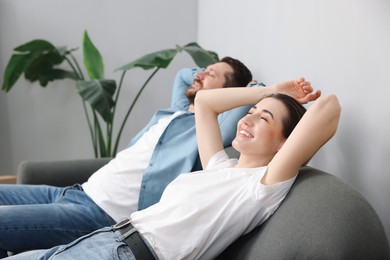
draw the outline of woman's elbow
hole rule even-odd
[[[341,106],[338,99],[336,95],[332,94],[325,97],[324,96],[323,107],[327,109],[327,113],[330,117],[330,120],[329,125],[332,126],[332,132],[331,136],[333,137],[333,136],[336,132],[338,125],[341,113]]]

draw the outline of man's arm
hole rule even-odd
[[[185,68],[178,71],[173,82],[172,91],[171,107],[176,110],[187,109],[189,105],[188,99],[185,95],[185,93],[188,88],[192,83],[195,77],[196,73],[204,69],[198,68],[193,69]],[[128,144],[128,147],[132,145],[139,140],[140,137],[153,125],[157,122],[157,118],[155,114],[146,126],[133,137]]]

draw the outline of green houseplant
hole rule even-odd
[[[142,92],[149,82],[161,68],[166,68],[177,54],[184,51],[192,57],[197,66],[204,67],[218,61],[218,55],[214,52],[205,50],[195,42],[182,46],[176,46],[176,48],[162,50],[145,55],[115,70],[122,73],[118,83],[114,80],[104,78],[104,65],[102,57],[85,30],[83,37],[82,47],[83,55],[83,63],[89,78],[85,77],[79,63],[73,54],[78,48],[56,47],[46,40],[36,39],[16,47],[5,69],[2,90],[9,92],[21,75],[31,82],[38,81],[42,87],[46,87],[50,81],[68,79],[74,80],[76,89],[82,100],[83,108],[88,125],[90,133],[95,157],[111,157],[116,154],[120,138],[128,117]],[[125,116],[121,121],[120,127],[114,140],[113,126],[119,97],[125,76],[127,71],[134,68],[140,68],[153,71],[141,86],[129,107]],[[71,69],[64,69],[59,66],[66,62]]]

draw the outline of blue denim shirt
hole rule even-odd
[[[148,124],[130,141],[129,145],[133,145],[151,126],[157,123],[160,118],[171,115],[178,111],[185,112],[172,120],[163,133],[157,143],[148,166],[143,174],[143,178],[141,183],[138,207],[139,210],[146,208],[158,202],[166,186],[180,174],[202,169],[201,167],[196,140],[195,125],[195,118],[194,113],[188,111],[189,101],[185,95],[186,90],[193,82],[196,73],[202,69],[187,69],[179,70],[174,81],[172,95],[171,107],[157,111]],[[235,138],[237,121],[247,113],[249,107],[240,107],[220,114],[218,118],[224,146],[230,146],[232,141]]]

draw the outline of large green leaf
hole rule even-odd
[[[30,65],[32,63],[43,53],[48,52],[55,50],[55,48],[50,42],[43,40],[33,40],[14,48],[15,53],[11,57],[6,67],[4,74],[4,79],[2,87],[3,90],[8,92],[20,77]]]
[[[175,49],[171,49],[163,50],[151,53],[143,56],[137,59],[132,62],[117,69],[118,70],[123,70],[125,71],[133,68],[138,67],[142,68],[146,70],[158,67],[162,68],[166,68],[170,63],[178,52],[184,51],[188,53],[193,59],[197,66],[202,67],[206,67],[211,64],[218,62],[219,60],[217,53],[210,51],[204,49],[196,43],[194,42],[188,44],[183,47],[179,46]]]
[[[83,100],[88,102],[94,110],[95,110],[101,115],[105,122],[111,122],[113,117],[112,113],[112,109],[114,105],[113,95],[116,89],[116,82],[113,80],[91,80],[89,81],[77,81],[76,87],[79,93]]]
[[[217,53],[210,51],[208,51],[199,46],[197,43],[193,42],[186,45],[182,48],[185,51],[192,57],[197,66],[205,68],[206,67],[211,64],[218,62],[219,60]]]
[[[47,52],[43,53],[39,53],[39,55],[26,67],[25,72],[25,78],[33,82],[39,80],[41,86],[46,86],[50,80],[51,81],[58,79],[63,79],[63,77],[57,77],[58,73],[55,73],[56,70],[54,66],[61,63],[64,59],[64,57],[60,55],[57,50]],[[75,73],[70,78],[74,79]]]
[[[124,71],[137,67],[139,67],[146,70],[151,69],[157,67],[164,68],[168,67],[168,66],[175,56],[179,50],[175,49],[165,49],[167,50],[163,50],[155,52],[145,55],[140,58],[137,59],[132,62],[117,69],[118,70],[124,70]]]
[[[4,73],[4,77],[3,81],[2,88],[4,91],[8,92],[13,86],[23,73],[29,64],[35,59],[34,55],[13,54],[7,65]]]
[[[39,52],[50,51],[55,49],[55,46],[46,40],[36,39],[21,45],[15,48],[14,47],[14,51],[19,52]]]
[[[41,86],[45,86],[51,81],[68,78],[73,80],[77,80],[79,79],[77,74],[75,72],[71,71],[53,68],[48,70],[43,73],[39,74],[39,78],[38,79],[39,81]]]
[[[48,82],[57,79],[70,78],[74,79],[76,77],[75,73],[70,72],[64,73],[59,73],[53,67],[60,64],[65,60],[63,53],[68,53],[64,47],[57,49],[50,42],[43,40],[33,40],[17,47],[13,50],[17,53],[12,55],[10,60],[5,70],[2,89],[8,92],[24,72],[25,77],[32,82],[39,80],[41,86],[46,86]]]
[[[98,79],[103,79],[104,77],[104,66],[102,57],[100,53],[93,43],[88,35],[87,31],[84,32],[83,43],[83,50],[84,64],[88,74],[91,80]]]

